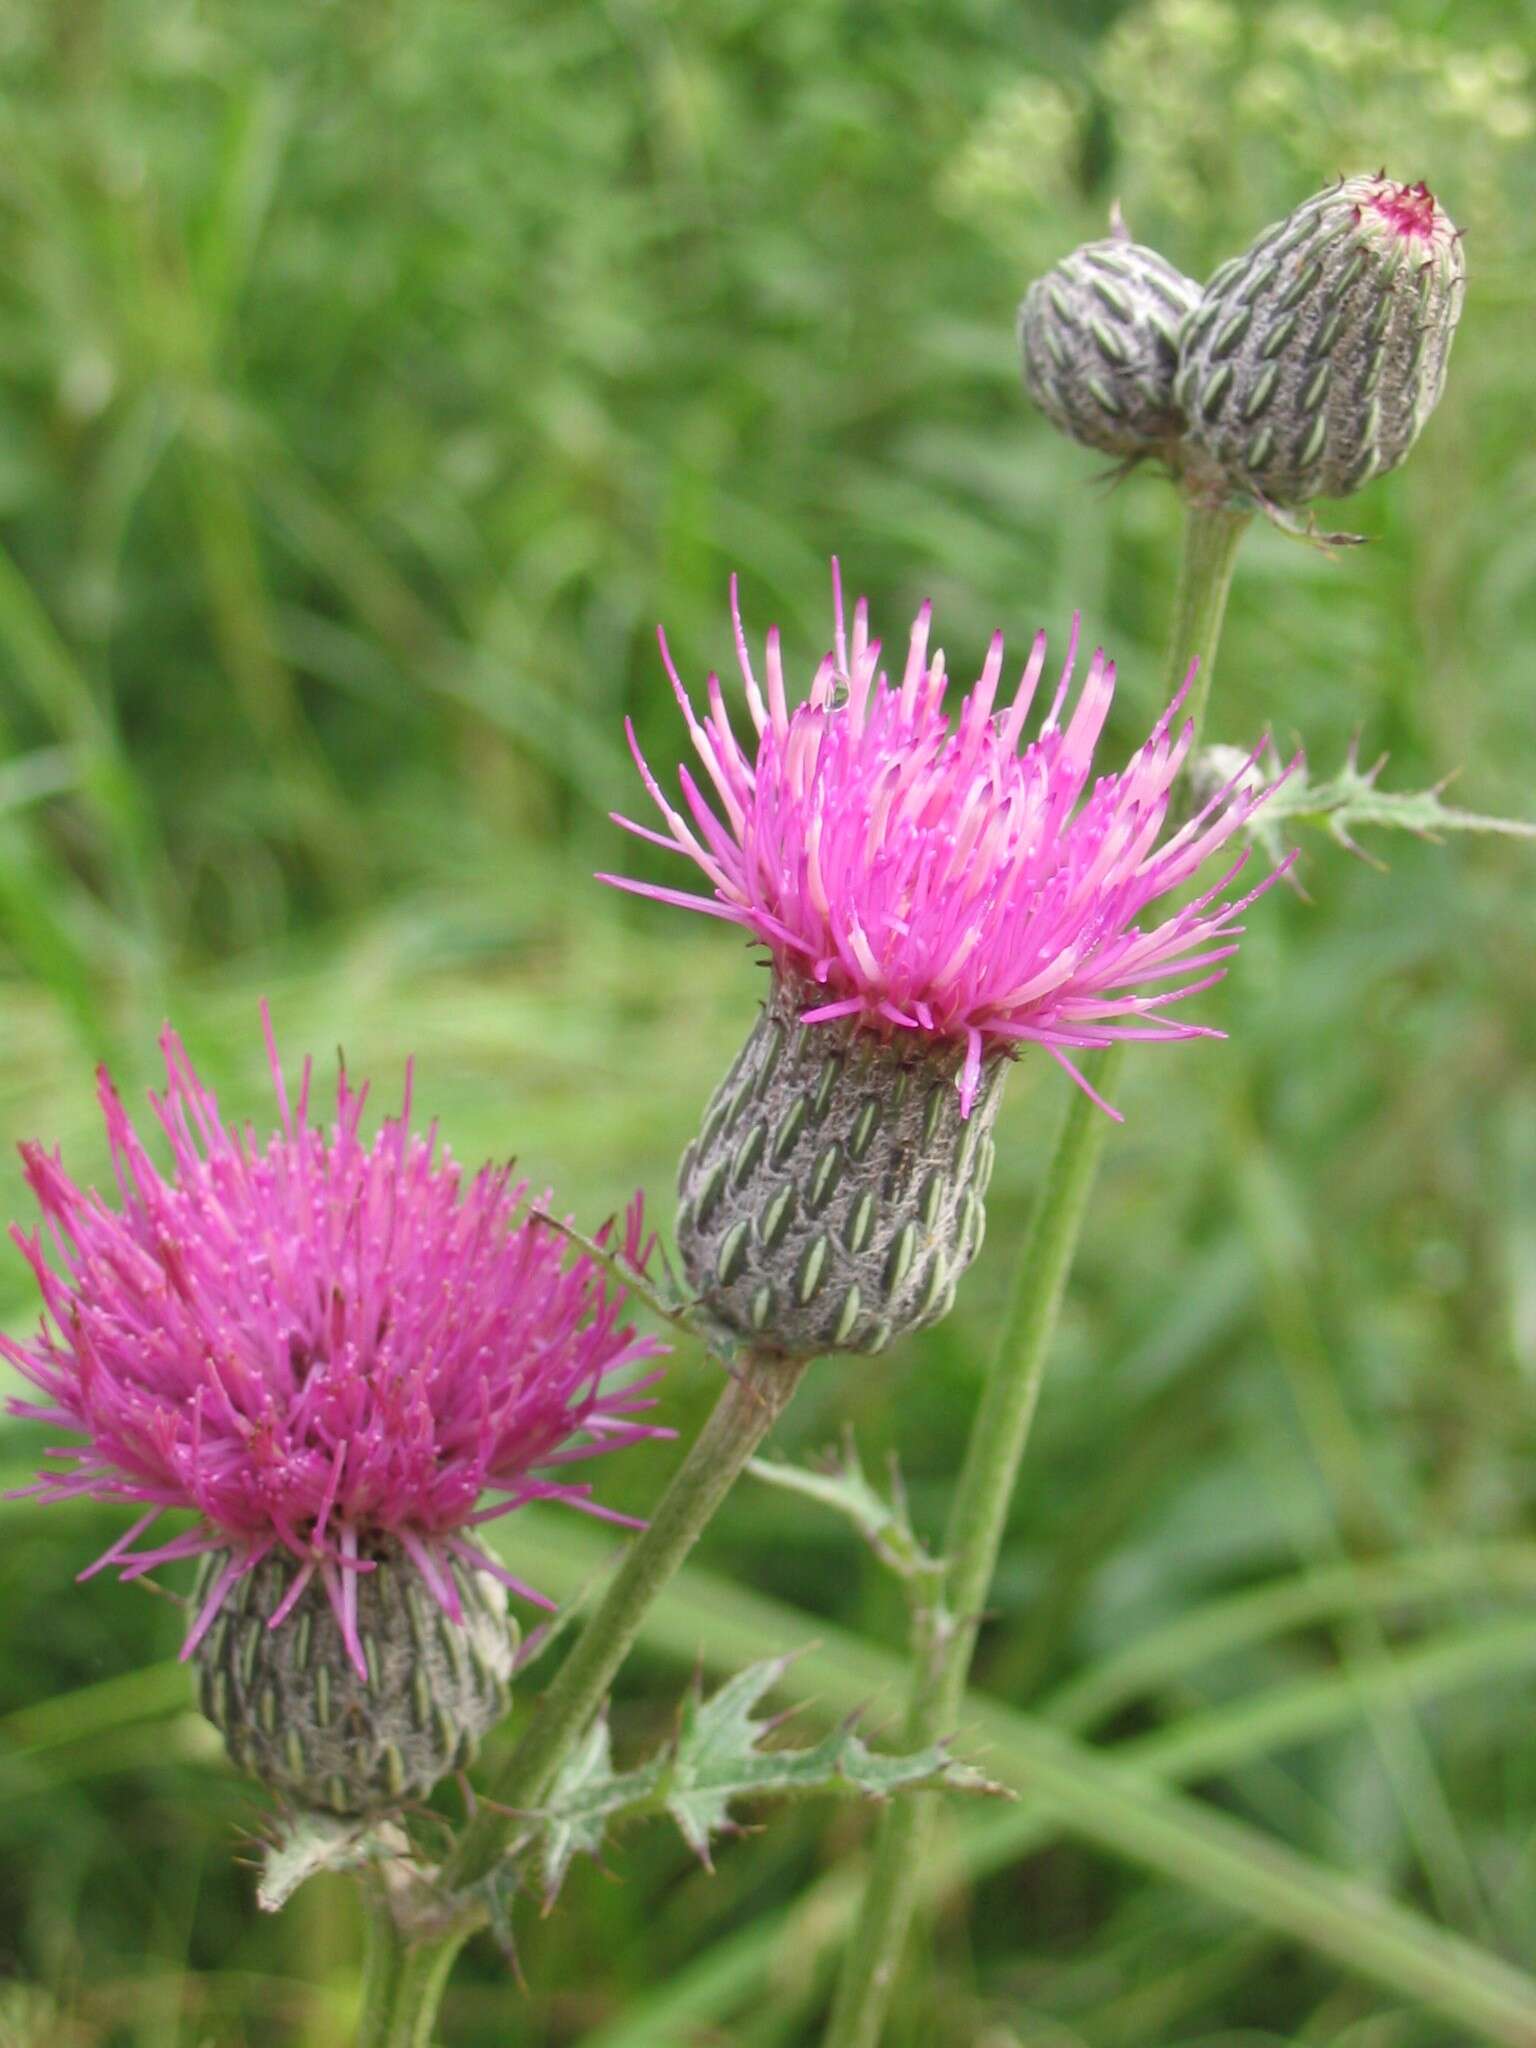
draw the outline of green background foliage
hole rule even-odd
[[[418,1093],[463,1159],[508,1154],[590,1226],[644,1182],[665,1215],[675,1156],[749,1020],[758,975],[729,931],[597,889],[593,868],[666,869],[607,822],[643,803],[621,737],[626,712],[659,764],[682,746],[651,635],[663,616],[687,678],[730,662],[725,579],[738,569],[753,637],[776,620],[802,679],[828,643],[827,557],[836,550],[890,644],[929,595],[955,670],[972,673],[993,627],[1063,639],[1072,609],[1120,661],[1110,755],[1135,745],[1154,717],[1178,526],[1174,493],[1148,474],[1111,488],[1022,402],[1009,328],[1023,285],[1122,204],[1134,230],[1197,276],[1339,169],[1426,176],[1466,230],[1471,289],[1445,401],[1409,465],[1341,513],[1373,543],[1337,561],[1258,530],[1239,563],[1211,736],[1246,744],[1265,726],[1331,774],[1356,730],[1405,788],[1458,768],[1469,808],[1536,817],[1536,361],[1530,349],[1536,126],[1528,5],[1240,6],[1232,0],[850,9],[822,0],[612,0],[586,8],[428,0],[75,0],[0,13],[0,1129],[59,1142],[82,1179],[103,1170],[90,1067],[106,1056],[133,1100],[154,1080],[157,1025],[171,1014],[234,1110],[267,1115],[258,997],[291,1056],[340,1046],[389,1103],[414,1050]],[[1028,1847],[986,1853],[969,1814],[900,1995],[894,2048],[1430,2048],[1533,2036],[1476,2014],[1479,1984],[1536,1953],[1531,1486],[1536,1360],[1536,981],[1525,848],[1393,843],[1387,874],[1315,845],[1299,898],[1266,898],[1228,985],[1201,1003],[1231,1042],[1147,1048],[1134,1059],[981,1646],[978,1692],[1035,1720],[974,1725],[1027,1791],[1029,1727],[1067,1728],[1191,1783],[1200,1805],[1365,1888],[1331,1900],[1332,1949],[1266,1897],[1262,1856],[1229,1885],[1195,1876],[1187,1814],[1156,1853],[1079,1760]],[[347,1887],[321,1881],[267,1922],[231,1852],[258,1814],[171,1670],[180,1613],[141,1589],[70,1582],[123,1518],[12,1502],[0,1551],[0,2042],[27,2048],[331,2048],[348,2026],[360,1933]],[[526,1998],[486,1946],[444,2008],[451,2042],[778,2047],[810,2041],[839,1903],[869,1816],[808,1806],[722,1852],[713,1878],[659,1825],[635,1830],[518,1929]],[[747,1662],[730,1579],[824,1639],[821,1699],[891,1714],[895,1667],[844,1641],[899,1647],[900,1596],[840,1522],[750,1485],[733,1501],[626,1683],[614,1720],[622,1758],[663,1731],[691,1661]],[[1027,1059],[1004,1108],[989,1244],[948,1323],[886,1360],[819,1367],[778,1446],[808,1456],[851,1418],[870,1466],[898,1451],[920,1530],[935,1534],[1063,1081]],[[1440,2004],[1347,1963],[1369,1948],[1373,1893],[1465,1937]],[[545,1517],[505,1532],[509,1557],[566,1595],[604,1546]],[[613,1462],[606,1497],[643,1510],[677,1454],[662,1444]],[[679,1355],[664,1400],[685,1433],[710,1401],[715,1367]],[[42,1432],[4,1422],[0,1469],[22,1482]],[[0,1282],[13,1329],[35,1312],[16,1256]],[[13,1163],[4,1211],[31,1221]]]

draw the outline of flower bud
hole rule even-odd
[[[958,1280],[982,1246],[983,1200],[993,1165],[992,1128],[1010,1055],[988,1054],[968,1116],[957,1083],[965,1047],[927,1042],[905,1031],[886,1037],[856,1022],[803,1025],[804,993],[778,986],[709,1105],[700,1135],[685,1151],[680,1170],[679,1246],[688,1278],[711,1317],[751,1345],[792,1356],[880,1352],[896,1337],[938,1321],[951,1309]]]
[[[1168,453],[1183,426],[1173,396],[1180,328],[1199,300],[1199,287],[1155,251],[1125,238],[1121,236],[1083,245],[1031,285],[1018,310],[1018,334],[1027,393],[1060,431],[1083,444],[1127,459]]]
[[[1460,237],[1425,185],[1399,186],[1382,175],[1350,178],[1309,199],[1214,274],[1182,335],[1176,393],[1187,423],[1187,439],[1211,459],[1231,486],[1275,506],[1298,506],[1317,496],[1344,496],[1403,462],[1440,396],[1465,287]]]
[[[202,1711],[223,1733],[232,1760],[294,1806],[363,1816],[426,1794],[445,1774],[470,1763],[481,1736],[507,1713],[516,1641],[505,1590],[488,1572],[472,1571],[450,1558],[437,1568],[451,1577],[461,1618],[457,1621],[433,1598],[397,1541],[383,1538],[338,1594],[355,1602],[359,1670],[320,1576],[313,1575],[275,1628],[269,1620],[292,1594],[298,1563],[285,1551],[275,1551],[240,1579],[196,1649]],[[229,1561],[220,1551],[205,1561],[197,1599]]]

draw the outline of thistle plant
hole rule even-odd
[[[234,1761],[276,1793],[290,1823],[267,1904],[315,1868],[363,1870],[372,1934],[360,2038],[365,2048],[424,2048],[458,1948],[533,1888],[552,1904],[575,1855],[598,1852],[617,1819],[666,1813],[703,1858],[742,1798],[833,1790],[889,1801],[827,2032],[828,2048],[876,2048],[929,1842],[930,1791],[996,1791],[951,1751],[973,1650],[1128,1044],[1221,1037],[1190,1005],[1228,971],[1249,906],[1285,872],[1284,822],[1518,830],[1422,799],[1395,807],[1369,770],[1318,783],[1243,749],[1198,750],[1228,584],[1247,521],[1357,488],[1403,461],[1439,396],[1464,285],[1458,236],[1425,187],[1353,178],[1307,202],[1199,289],[1162,256],[1116,232],[1071,254],[1026,293],[1018,323],[1027,390],[1061,432],[1128,463],[1153,456],[1180,487],[1188,516],[1160,718],[1123,769],[1094,771],[1117,679],[1099,650],[1074,688],[1078,631],[1040,713],[1044,635],[1007,694],[1001,634],[956,708],[925,604],[893,680],[861,599],[848,627],[835,563],[833,643],[794,702],[776,630],[758,677],[731,589],[744,722],[711,673],[702,717],[660,644],[702,778],[680,765],[675,804],[629,733],[637,769],[665,827],[616,822],[695,866],[702,888],[605,873],[608,884],[736,926],[766,956],[767,992],[680,1163],[677,1240],[688,1297],[653,1297],[643,1203],[586,1246],[502,1167],[466,1177],[404,1107],[365,1141],[365,1094],[340,1073],[333,1117],[314,1119],[307,1062],[292,1100],[267,1027],[279,1127],[268,1139],[230,1126],[169,1030],[164,1094],[151,1100],[171,1169],[159,1169],[108,1079],[100,1084],[117,1196],[84,1191],[38,1146],[22,1151],[47,1232],[16,1233],[45,1303],[38,1335],[0,1348],[38,1392],[16,1412],[73,1433],[33,1489],[49,1500],[104,1499],[138,1512],[90,1571],[197,1567],[183,1652]],[[848,1725],[806,1747],[769,1746],[758,1709],[786,1668],[771,1657],[684,1701],[673,1737],[639,1764],[614,1763],[607,1693],[659,1597],[819,1355],[877,1354],[944,1317],[982,1244],[996,1121],[1010,1065],[1035,1047],[1073,1084],[1024,1240],[939,1553],[865,1479],[853,1449],[831,1474],[757,1465],[773,1483],[848,1515],[905,1584],[912,1620],[912,1675],[900,1754],[875,1751]],[[413,1810],[509,1711],[519,1643],[508,1600],[542,1601],[478,1533],[532,1500],[553,1500],[636,1531],[468,1822],[426,1855]],[[643,1525],[601,1507],[574,1468],[666,1432],[648,1418],[663,1346],[624,1318],[636,1293],[706,1345],[722,1375],[717,1405]],[[148,1542],[159,1516],[179,1509],[191,1525]],[[1256,844],[1269,871],[1239,887]]]

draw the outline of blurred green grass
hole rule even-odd
[[[778,620],[802,674],[827,640],[827,556],[836,550],[889,640],[930,594],[955,668],[1080,610],[1123,676],[1110,745],[1128,748],[1153,715],[1178,524],[1172,494],[1148,476],[1111,491],[1021,403],[1009,329],[1023,283],[1123,204],[1134,229],[1197,274],[1338,168],[1426,175],[1467,230],[1471,291],[1445,402],[1408,467],[1347,508],[1374,544],[1338,563],[1257,532],[1239,566],[1215,719],[1220,738],[1303,737],[1324,772],[1359,728],[1405,787],[1457,768],[1476,808],[1536,816],[1536,369],[1528,345],[1536,167],[1526,5],[1243,8],[1218,0],[1007,11],[672,5],[539,6],[86,0],[0,22],[0,987],[0,1131],[60,1141],[80,1173],[101,1169],[89,1067],[105,1054],[133,1094],[154,1078],[154,1031],[171,1013],[235,1109],[265,1113],[255,1004],[266,993],[291,1054],[342,1047],[388,1102],[414,1050],[419,1092],[462,1157],[507,1153],[593,1223],[643,1181],[664,1207],[677,1151],[748,1019],[757,979],[729,934],[605,895],[588,878],[626,853],[605,814],[641,801],[621,743],[625,712],[663,763],[679,743],[651,632],[663,615],[685,676],[729,662],[725,578],[739,569],[751,632]],[[1527,1607],[1521,1581],[1465,1576],[1432,1601],[1348,1599],[1245,1636],[1225,1603],[1245,1594],[1529,1537],[1536,1344],[1536,1030],[1529,857],[1508,845],[1388,846],[1389,875],[1316,853],[1307,904],[1267,898],[1211,1015],[1232,1037],[1135,1061],[1004,1559],[978,1683],[1020,1707],[1100,1686],[1126,1648],[1183,1618],[1210,1618],[1205,1653],[1146,1669],[1093,1732],[1109,1748],[1273,1709],[1297,1683],[1338,1673],[1359,1710],[1208,1765],[1204,1799],[1519,1964],[1536,1954],[1536,1776],[1524,1732],[1535,1656],[1427,1693],[1393,1681],[1398,1662]],[[330,2043],[344,2036],[358,1931],[340,1885],[258,1924],[230,1846],[256,1808],[184,1713],[23,1761],[0,1810],[0,2041],[141,2048]],[[1440,2048],[1485,2036],[1069,1834],[955,1884],[905,1980],[896,2046]],[[483,1954],[448,2009],[454,2042],[813,2041],[815,1925],[791,1917],[763,1977],[730,1958],[859,1850],[865,1816],[806,1810],[728,1851],[710,1881],[657,1829],[632,1836],[521,1937],[528,1998]],[[804,1455],[852,1417],[870,1460],[899,1450],[921,1522],[935,1530],[1061,1084],[1027,1062],[1010,1090],[988,1248],[950,1322],[883,1364],[821,1369],[783,1434]],[[170,1656],[177,1613],[140,1592],[69,1582],[115,1519],[10,1505],[0,1555],[0,1717]],[[708,1540],[704,1567],[890,1647],[901,1637],[895,1596],[840,1530],[748,1490]],[[626,1741],[660,1727],[683,1667],[653,1650],[624,1695]],[[643,1508],[671,1455],[653,1446],[610,1475],[609,1497]],[[679,1359],[666,1402],[685,1429],[709,1400],[710,1368]],[[645,2006],[715,1970],[712,1999],[641,2034]],[[14,1259],[0,1297],[15,1327],[34,1313]],[[4,1425],[3,1463],[21,1472],[36,1433]],[[5,1213],[28,1214],[8,1158]]]

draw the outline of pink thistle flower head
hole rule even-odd
[[[367,1677],[357,1618],[359,1585],[387,1548],[457,1625],[463,1589],[483,1573],[538,1601],[479,1545],[478,1527],[535,1498],[602,1513],[574,1472],[585,1459],[663,1432],[641,1418],[656,1375],[633,1372],[663,1349],[622,1320],[625,1294],[588,1255],[572,1256],[554,1228],[521,1210],[528,1188],[502,1167],[465,1177],[429,1128],[412,1132],[409,1074],[402,1111],[367,1140],[361,1126],[367,1091],[339,1073],[334,1118],[311,1120],[309,1061],[291,1103],[264,1008],[263,1022],[281,1126],[269,1139],[229,1125],[170,1028],[162,1036],[167,1088],[150,1102],[172,1156],[169,1176],[159,1171],[104,1070],[98,1080],[117,1183],[115,1200],[75,1185],[57,1155],[24,1144],[25,1174],[41,1208],[47,1233],[12,1231],[41,1288],[46,1315],[32,1342],[0,1338],[0,1350],[43,1396],[10,1403],[14,1412],[84,1433],[30,1491],[56,1501],[85,1496],[137,1505],[139,1518],[88,1571],[114,1566],[128,1579],[169,1561],[207,1553],[206,1584],[182,1654],[190,1657],[229,1599],[269,1559],[283,1562],[285,1595],[266,1616],[276,1627],[319,1580],[354,1670]],[[195,1509],[197,1526],[151,1549],[132,1547],[165,1509]],[[624,1216],[622,1251],[639,1268],[648,1253],[639,1196]]]
[[[943,653],[930,650],[930,606],[917,614],[899,681],[888,679],[861,599],[848,639],[836,563],[834,647],[816,670],[807,700],[790,709],[778,633],[769,632],[763,684],[749,657],[732,584],[736,644],[750,731],[739,739],[717,676],[710,675],[701,719],[662,645],[663,657],[708,786],[681,767],[682,808],[669,801],[629,732],[639,772],[668,829],[662,834],[619,816],[622,827],[691,858],[711,888],[707,897],[606,874],[613,885],[728,920],[761,940],[804,1025],[848,1020],[888,1041],[904,1037],[961,1052],[955,1071],[962,1114],[969,1114],[987,1054],[1033,1042],[1087,1087],[1069,1054],[1124,1038],[1170,1040],[1222,1035],[1174,1011],[1219,978],[1237,945],[1243,911],[1275,876],[1242,896],[1230,892],[1249,855],[1241,851],[1215,881],[1175,908],[1166,902],[1238,835],[1259,799],[1238,775],[1165,837],[1171,794],[1194,737],[1191,723],[1177,724],[1188,681],[1123,770],[1093,778],[1094,754],[1114,696],[1115,667],[1097,650],[1073,702],[1076,622],[1064,670],[1032,737],[1024,737],[1046,662],[1046,636],[1039,634],[1012,699],[1000,705],[1004,641],[994,636],[978,681],[952,715]]]
[[[1071,701],[1076,636],[1043,718],[1025,738],[1047,651],[1040,635],[1015,693],[1000,705],[1004,643],[994,636],[977,684],[952,713],[943,654],[930,650],[930,608],[919,611],[899,681],[885,675],[861,600],[849,640],[834,562],[835,639],[803,702],[790,709],[777,633],[769,634],[763,685],[755,674],[736,609],[736,642],[750,729],[739,739],[718,678],[711,674],[702,718],[662,650],[705,780],[681,767],[682,806],[670,802],[630,734],[638,770],[668,830],[617,822],[696,863],[711,891],[705,896],[610,875],[602,880],[738,924],[769,950],[774,987],[680,1162],[677,1234],[683,1266],[706,1314],[734,1339],[789,1356],[881,1352],[897,1337],[942,1319],[982,1241],[994,1122],[1010,1054],[1039,1044],[1092,1094],[1071,1053],[1122,1038],[1169,1039],[1219,1035],[1174,1008],[1221,976],[1252,896],[1231,893],[1247,852],[1181,903],[1169,903],[1240,830],[1258,800],[1241,772],[1165,836],[1171,795],[1194,733],[1176,726],[1182,691],[1124,770],[1092,779],[1095,750],[1114,695],[1114,668],[1097,652]]]

